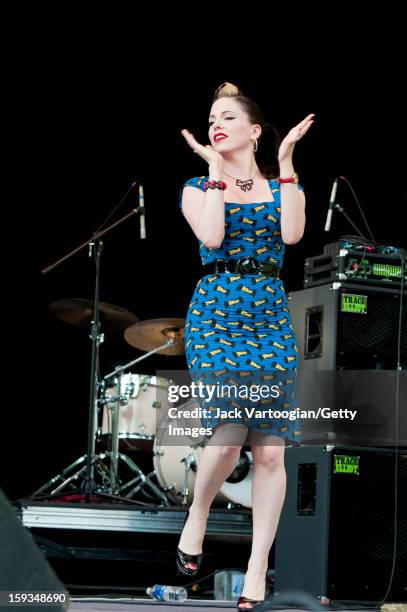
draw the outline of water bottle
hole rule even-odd
[[[148,587],[146,590],[146,593],[155,599],[162,601],[171,601],[184,602],[187,598],[187,592],[185,587],[161,585],[157,584],[152,587]]]

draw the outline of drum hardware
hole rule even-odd
[[[240,509],[243,507],[240,503],[229,502],[226,504],[226,508],[229,510],[233,510]]]
[[[166,492],[169,499],[177,505],[187,506],[191,503],[193,498],[196,474],[199,469],[199,461],[204,449],[204,440],[195,438],[186,434],[178,435],[176,441],[171,437],[168,426],[170,422],[176,427],[183,424],[183,420],[171,419],[167,416],[161,423],[154,441],[153,454],[153,463],[157,480],[162,490]],[[233,506],[251,508],[251,497],[253,462],[251,452],[245,451],[242,447],[240,459],[230,477],[224,482],[214,500],[219,504],[227,504],[231,510]],[[191,399],[183,404],[183,408],[189,411],[197,407],[197,400]],[[188,423],[189,427],[193,427],[195,423]],[[199,419],[197,419],[196,425],[200,425]]]
[[[106,406],[111,413],[111,446],[107,454],[110,458],[110,480],[114,493],[122,494],[131,487],[125,498],[130,498],[145,486],[149,487],[165,505],[169,505],[168,499],[150,479],[155,475],[155,471],[145,475],[138,465],[123,453],[119,453],[119,439],[128,436],[137,441],[139,445],[143,442],[150,442],[152,447],[155,436],[155,430],[158,425],[157,420],[158,413],[162,407],[162,403],[155,398],[147,408],[145,415],[147,422],[143,421],[123,432],[119,432],[120,407],[127,407],[132,397],[147,392],[149,386],[153,387],[155,382],[157,390],[160,385],[166,388],[170,382],[168,380],[166,386],[161,379],[144,375],[132,375],[124,380],[124,372],[151,355],[160,351],[172,350],[171,354],[178,354],[180,349],[176,345],[177,341],[176,334],[168,323],[174,321],[180,326],[185,321],[181,319],[160,319],[161,325],[160,329],[171,330],[170,337],[157,346],[157,325],[153,326],[147,321],[149,329],[154,328],[153,347],[145,354],[123,365],[118,366],[111,372],[104,377],[101,385],[102,393],[100,404]],[[131,471],[135,472],[138,476],[125,483],[121,482],[119,476],[119,460],[123,461]],[[116,390],[114,395],[107,396],[106,384],[113,378]],[[130,339],[136,342],[139,334],[138,330],[131,329]],[[150,408],[154,408],[157,412],[151,412]],[[165,411],[162,417],[167,416]],[[134,428],[138,431],[130,431]]]
[[[167,496],[163,495],[162,490],[158,489],[159,495],[157,493],[157,488],[151,481],[152,478],[155,477],[155,472],[154,470],[145,475],[140,469],[140,474],[135,478],[120,486],[119,491],[125,498],[129,500],[145,486],[146,483],[152,489],[154,493],[164,500],[164,506],[170,506]],[[140,479],[141,483],[136,485],[138,486],[131,488],[128,493],[124,494],[124,490],[128,489],[138,482]],[[122,457],[125,462],[127,458],[124,454]]]
[[[84,465],[78,470],[75,469],[82,464],[86,464],[86,455],[83,455],[63,470],[58,474],[43,485],[30,496],[32,498],[40,496],[47,492],[50,497],[58,495],[65,487],[72,485],[72,483],[78,481],[79,477],[82,476],[86,469],[86,465]],[[93,466],[98,459],[105,459],[106,455],[105,452],[97,457],[93,457],[92,461]],[[48,489],[57,483],[60,483],[54,488],[50,490]],[[71,474],[72,470],[77,470]],[[75,485],[74,490],[78,489]]]
[[[107,398],[105,393],[100,402],[102,405],[106,405],[111,412],[111,448],[106,454],[110,460],[110,481],[114,494],[121,495],[127,489],[140,481],[138,485],[130,490],[125,497],[130,498],[140,490],[144,486],[149,487],[165,507],[170,505],[167,498],[151,480],[153,473],[146,476],[138,465],[131,459],[124,454],[119,452],[119,431],[118,427],[119,419],[119,411],[121,406],[126,406],[135,390],[135,385],[132,381],[123,383],[122,379],[124,370],[134,364],[131,362],[115,369],[115,373],[120,372],[115,377],[115,382],[116,394]],[[122,484],[119,477],[119,460],[123,462],[129,469],[138,476],[126,483]],[[105,381],[111,379],[113,372],[104,378],[103,391],[105,392]],[[142,424],[140,438],[145,439],[144,432],[144,424]],[[147,357],[147,354],[135,360],[136,362]],[[122,394],[123,385],[126,392]]]
[[[155,469],[146,475],[139,466],[125,454],[119,452],[119,440],[123,438],[131,439],[138,451],[145,443],[151,450],[154,442],[157,415],[163,410],[161,418],[167,415],[166,404],[149,392],[160,388],[167,389],[170,381],[152,376],[132,374],[125,374],[126,370],[160,350],[172,349],[172,354],[179,354],[179,347],[172,348],[176,342],[176,338],[173,334],[147,353],[123,365],[106,375],[98,385],[98,405],[106,410],[109,416],[105,412],[102,427],[95,427],[99,437],[103,436],[107,429],[111,434],[110,447],[106,452],[94,454],[91,462],[93,474],[95,470],[102,480],[102,484],[93,493],[116,496],[123,495],[129,500],[144,487],[148,488],[161,505],[170,505],[167,497],[152,480],[155,475]],[[41,495],[48,491],[51,496],[57,495],[66,487],[73,486],[83,477],[86,469],[86,454],[77,460],[33,493],[33,497]],[[84,318],[80,313],[81,308],[89,308],[87,300],[77,300],[63,300],[54,303],[52,310],[59,318],[74,324],[83,324]],[[136,428],[133,422],[123,431],[119,431],[119,424],[122,412],[128,408],[134,398],[148,400],[147,405],[136,406],[135,413],[144,411],[144,420],[138,423]],[[121,482],[119,474],[119,461],[137,476],[126,482]],[[108,304],[109,312],[120,313],[122,324],[115,321],[116,326],[123,325],[129,318],[128,311]],[[171,319],[161,319],[162,324],[169,330]],[[110,395],[107,386],[111,380],[114,384],[114,391]],[[132,340],[136,338],[137,332],[132,331]],[[176,319],[177,324],[182,325],[183,319]]]
[[[226,482],[234,483],[238,483],[245,479],[249,473],[251,467],[253,463],[252,459],[250,459],[247,453],[242,449],[240,455],[239,461],[234,470],[226,480]]]
[[[188,474],[189,470],[197,472],[197,464],[195,456],[193,454],[189,454],[186,458],[184,458],[180,461],[184,463],[184,484],[181,490],[182,505],[187,506],[188,502],[189,489],[187,485],[188,478]]]
[[[164,343],[157,347],[151,350],[144,355],[141,356],[122,366],[117,366],[114,371],[105,376],[103,380],[105,381],[109,380],[117,375],[122,372],[128,369],[140,361],[159,351],[162,351],[162,354],[169,354],[164,351],[169,347],[173,347],[176,342],[174,338],[168,338]],[[129,330],[126,330],[125,335],[126,340],[126,332]],[[176,353],[171,353],[172,354]]]

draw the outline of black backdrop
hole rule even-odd
[[[93,45],[83,32],[71,31],[60,38],[58,30],[25,54],[22,71],[17,71],[12,80],[19,85],[15,136],[10,157],[16,161],[12,196],[8,202],[13,224],[4,231],[12,239],[4,255],[7,317],[4,321],[4,332],[11,332],[10,350],[2,350],[15,382],[5,375],[2,413],[3,451],[9,441],[11,451],[2,462],[2,485],[9,498],[24,497],[86,450],[90,356],[90,343],[86,330],[63,323],[50,315],[50,302],[69,297],[92,298],[94,286],[94,267],[85,250],[45,276],[39,270],[88,237],[120,199],[133,180],[142,180],[145,192],[147,239],[141,242],[136,216],[105,238],[100,287],[101,300],[127,308],[143,320],[161,317],[184,317],[200,268],[196,241],[178,208],[179,189],[187,178],[207,173],[205,163],[191,152],[179,132],[185,126],[202,142],[207,143],[207,115],[214,89],[225,80],[236,82],[247,94],[257,100],[267,117],[283,134],[310,112],[316,113],[315,125],[295,150],[295,164],[307,197],[307,226],[301,243],[286,248],[284,278],[287,292],[302,288],[304,257],[321,253],[324,245],[353,230],[336,214],[330,234],[323,231],[332,183],[336,175],[345,175],[354,186],[377,241],[406,247],[405,228],[400,219],[406,204],[405,174],[398,146],[402,140],[401,65],[378,47],[355,46],[331,57],[325,54],[326,47],[306,58],[299,46],[295,66],[280,48],[273,48],[273,66],[262,52],[254,62],[251,46],[247,64],[196,59],[190,44],[173,57],[168,46],[161,46],[155,61],[147,51],[114,49],[114,44]],[[102,372],[141,354],[116,334],[107,334],[101,350]],[[158,369],[185,367],[184,358],[153,356],[134,370],[153,374]],[[337,197],[358,225],[363,226],[349,190],[341,182]],[[136,189],[117,212],[123,214],[137,204]]]

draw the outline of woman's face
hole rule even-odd
[[[209,129],[208,133],[211,146],[221,154],[244,149],[253,148],[254,138],[258,138],[261,133],[261,127],[257,124],[250,124],[246,113],[237,101],[230,97],[225,97],[220,98],[214,102],[210,110],[209,123]],[[227,137],[220,137],[222,133]]]

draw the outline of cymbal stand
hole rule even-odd
[[[110,379],[114,377],[123,372],[142,360],[146,358],[159,351],[169,347],[175,344],[175,339],[169,338],[165,343],[161,345],[157,348],[150,351],[126,364],[122,366],[117,366],[114,371],[105,376],[103,380],[105,381]]]
[[[51,491],[49,495],[54,495],[73,483],[85,474],[80,487],[88,502],[91,495],[106,494],[105,476],[106,468],[103,462],[107,455],[103,453],[96,456],[95,451],[97,420],[97,410],[99,387],[98,371],[99,367],[99,348],[104,336],[100,332],[99,307],[99,295],[100,263],[103,246],[101,238],[113,229],[135,214],[144,214],[144,207],[140,205],[103,230],[95,232],[92,237],[52,264],[43,269],[42,273],[46,274],[78,252],[89,247],[89,256],[94,255],[95,261],[94,306],[93,318],[91,325],[91,335],[92,347],[90,381],[87,451],[86,455],[82,456],[36,491],[30,497],[32,498],[44,493],[49,487],[62,480],[61,484],[55,489]],[[96,485],[94,478],[96,465],[104,478],[104,484]],[[70,471],[75,469],[84,461],[86,465],[69,476]],[[112,493],[108,490],[107,494]]]
[[[128,500],[144,486],[148,486],[162,503],[165,507],[169,505],[168,499],[158,487],[151,481],[151,477],[155,475],[155,470],[145,475],[136,463],[124,454],[119,453],[118,422],[118,412],[120,404],[129,400],[131,393],[121,393],[121,377],[124,371],[152,354],[170,346],[176,342],[171,337],[161,346],[149,352],[122,366],[118,366],[114,371],[104,377],[102,382],[97,385],[101,390],[102,398],[100,404],[112,404],[112,443],[111,450],[97,455],[93,454],[91,463],[92,471],[96,466],[103,475],[104,481],[109,483],[108,489],[97,489],[96,494],[118,495],[137,483],[140,483],[125,496]],[[46,494],[50,497],[56,496],[67,487],[77,489],[76,483],[84,475],[87,468],[87,455],[83,455],[33,493],[30,497],[34,498]],[[136,473],[136,477],[120,486],[118,464],[119,460],[126,464],[130,470]],[[112,396],[108,400],[104,397],[105,383],[115,376],[116,396]],[[108,470],[105,463],[106,458],[108,460],[110,469]]]
[[[106,453],[110,460],[110,482],[115,493],[120,494],[140,481],[140,483],[125,496],[129,498],[139,491],[144,486],[149,487],[165,505],[170,505],[167,498],[151,480],[151,476],[155,475],[155,470],[146,476],[136,463],[127,456],[119,452],[119,442],[118,421],[120,406],[128,403],[132,393],[131,385],[127,385],[123,393],[122,386],[122,376],[124,372],[135,364],[148,357],[152,354],[173,345],[176,341],[169,339],[161,346],[139,357],[124,365],[118,367],[112,372],[104,377],[102,385],[102,395],[101,404],[106,404],[111,411],[111,449]],[[121,484],[119,477],[119,460],[123,461],[131,471],[135,472],[138,475],[127,483]],[[104,393],[105,382],[114,377],[116,389],[116,395],[110,396],[107,400]]]
[[[88,431],[86,471],[86,475],[82,485],[82,490],[85,495],[88,496],[94,493],[96,488],[94,477],[94,463],[92,459],[95,455],[95,435],[97,423],[97,403],[99,382],[98,378],[99,368],[99,351],[100,345],[103,341],[103,334],[100,334],[99,307],[100,264],[103,243],[99,238],[96,243],[92,242],[89,245],[89,256],[95,249],[95,284],[94,307],[93,319],[91,323],[91,334],[92,348],[91,361],[90,384]]]
[[[77,485],[75,484],[86,471],[86,461],[87,455],[85,454],[76,460],[62,471],[62,472],[49,480],[32,494],[29,498],[35,498],[44,495],[51,497],[56,496],[65,488],[72,486],[75,491],[77,490]],[[93,457],[92,462],[93,467],[98,462],[107,458],[107,453],[101,453],[98,455]],[[49,490],[54,484],[58,485],[53,489]],[[77,469],[81,464],[85,464],[79,469]],[[75,470],[72,474],[72,470]]]

